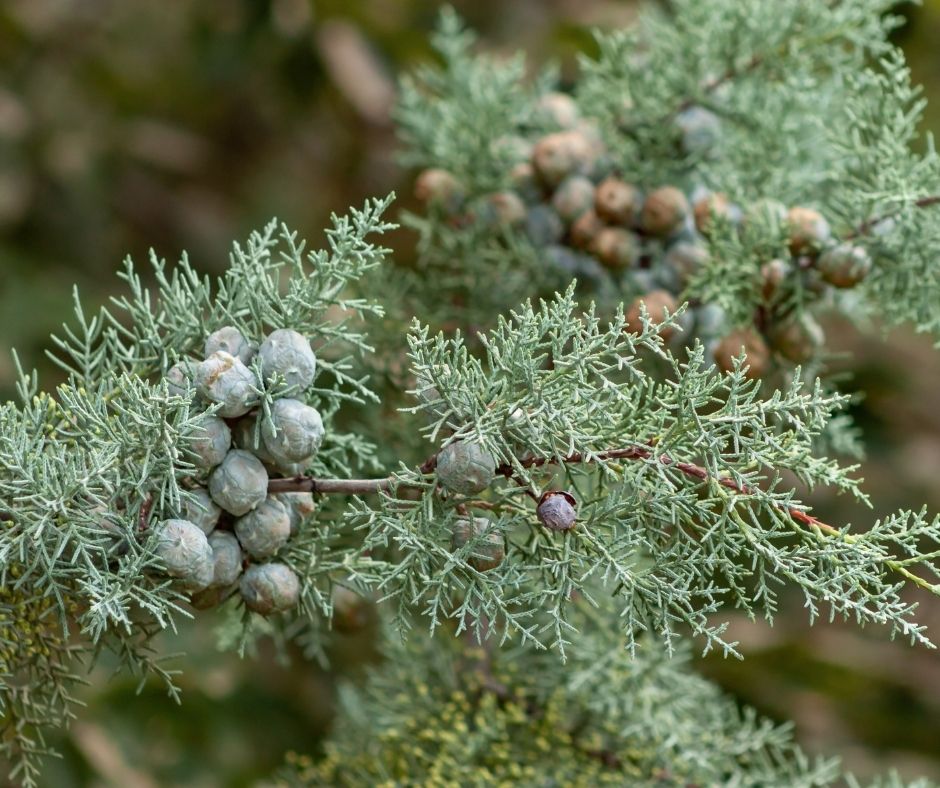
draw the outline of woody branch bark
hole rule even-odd
[[[715,477],[703,467],[689,462],[677,461],[665,454],[656,456],[651,446],[634,446],[605,451],[589,455],[575,453],[560,459],[539,457],[522,459],[518,464],[526,468],[539,467],[550,464],[576,465],[591,462],[613,460],[649,460],[654,459],[664,466],[671,467],[686,475],[703,481],[712,480],[718,484],[739,494],[747,495],[759,492],[757,488],[744,485],[728,477]],[[360,494],[372,494],[390,490],[394,486],[407,486],[392,476],[374,479],[322,479],[306,476],[298,476],[290,478],[269,480],[268,489],[269,493],[294,492],[353,495]],[[833,535],[840,533],[838,529],[823,522],[799,508],[775,503],[774,505],[800,524],[814,527]],[[515,468],[509,464],[497,466],[496,473],[507,478],[514,478]],[[419,469],[424,475],[434,471],[436,457],[431,457]]]
[[[573,465],[608,460],[654,461],[666,467],[673,468],[685,475],[703,481],[710,481],[739,495],[750,495],[760,492],[759,488],[739,482],[729,477],[712,475],[706,468],[690,462],[678,461],[665,454],[656,454],[653,446],[639,445],[589,454],[575,453],[562,458],[526,458],[518,463],[523,467],[530,468],[553,464]],[[412,486],[392,476],[374,479],[321,479],[305,476],[269,480],[269,493],[296,492],[349,495],[372,494],[388,491],[395,487],[407,487]],[[800,508],[778,501],[771,501],[771,505],[789,517],[792,522],[815,531],[822,537],[836,537],[855,544],[862,537],[847,533],[822,521]],[[933,584],[906,568],[908,561],[883,559],[884,565],[916,585],[940,596],[940,584]],[[496,473],[509,479],[517,479],[514,466],[504,464],[497,467]],[[425,475],[432,472],[436,466],[436,454],[424,462],[418,470]]]
[[[849,234],[845,236],[846,240],[850,240],[868,235],[871,231],[879,225],[891,219],[900,212],[896,212],[883,214],[869,218],[863,222]],[[926,208],[931,207],[940,203],[940,195],[930,195],[914,201],[913,206],[917,208]]]

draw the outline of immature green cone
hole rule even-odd
[[[216,607],[222,603],[228,593],[228,589],[220,586],[210,585],[199,591],[193,592],[190,597],[190,605],[197,610],[208,610]]]
[[[224,459],[231,446],[231,431],[225,421],[218,417],[207,413],[199,419],[194,436],[190,442],[188,456],[200,470],[208,471],[220,464]]]
[[[271,409],[270,420],[263,420],[261,430],[264,448],[277,465],[285,465],[307,461],[317,453],[324,436],[324,426],[319,412],[314,408],[298,400],[285,398],[276,400]]]
[[[231,326],[225,326],[211,333],[205,343],[204,353],[206,358],[218,351],[224,351],[237,358],[246,366],[250,364],[257,350],[256,346],[247,340],[239,330]]]
[[[477,444],[472,442],[460,441],[449,444],[437,456],[437,477],[442,486],[451,491],[466,495],[478,493],[487,488],[495,478],[496,463],[494,457]]]
[[[195,379],[197,362],[187,359],[174,364],[167,372],[164,377],[166,381],[168,390],[171,395],[183,397],[191,397],[196,391]]]
[[[676,124],[681,134],[681,147],[686,154],[695,155],[705,154],[712,150],[721,138],[722,131],[720,118],[709,110],[699,106],[693,106],[683,111],[676,116]]]
[[[222,509],[214,502],[206,489],[201,486],[187,491],[187,496],[182,499],[182,512],[183,518],[197,525],[205,534],[209,535],[217,525]]]
[[[663,258],[663,262],[670,270],[674,272],[683,286],[689,283],[696,273],[709,262],[709,253],[707,248],[701,244],[685,241],[679,241],[670,246]]]
[[[260,504],[267,496],[268,475],[261,461],[251,453],[237,448],[229,451],[222,463],[213,471],[209,478],[209,491],[212,498],[222,509],[236,516],[245,514]]]
[[[199,392],[206,400],[218,404],[217,415],[226,418],[238,417],[248,412],[257,402],[256,382],[255,375],[239,359],[224,351],[216,351],[196,368],[196,384]]]
[[[265,380],[271,380],[276,373],[289,386],[301,392],[312,384],[316,371],[316,357],[307,338],[298,332],[290,329],[279,329],[272,332],[262,343],[258,351]]]
[[[467,561],[470,565],[479,571],[485,572],[495,568],[501,564],[505,557],[505,540],[503,534],[493,526],[492,520],[485,517],[475,517],[471,518],[462,518],[455,521],[452,528],[452,547],[456,552],[469,543],[473,544],[472,549]]]
[[[298,577],[289,567],[281,563],[252,564],[242,575],[239,585],[240,594],[249,609],[262,615],[271,615],[289,610],[299,602],[301,586]]]
[[[197,591],[207,587],[212,581],[213,573],[212,552],[205,534],[198,526],[186,520],[180,519],[166,519],[155,526],[155,553],[161,560],[167,574],[178,579],[187,590]]]
[[[537,99],[535,106],[536,111],[561,128],[566,129],[573,128],[580,119],[580,112],[574,98],[564,93],[553,91],[544,94]]]
[[[294,536],[299,530],[301,525],[316,509],[312,493],[306,492],[286,492],[272,494],[270,497],[282,503],[287,510],[290,522],[290,535]]]
[[[571,223],[584,213],[592,208],[594,201],[594,185],[587,177],[580,175],[571,175],[561,182],[552,197],[552,206],[563,221],[567,223]]]
[[[549,205],[539,204],[530,208],[527,212],[525,222],[525,233],[533,245],[537,247],[544,247],[559,242],[564,235],[565,230],[564,223],[553,208]]]
[[[217,587],[226,588],[235,583],[242,571],[243,554],[238,539],[230,531],[214,531],[208,538],[208,542],[212,550],[213,570],[213,578],[210,587]]]
[[[286,544],[290,536],[290,516],[285,506],[278,500],[268,496],[258,507],[236,520],[234,528],[236,537],[244,549],[252,558],[259,559],[271,557]]]
[[[232,428],[232,440],[234,447],[250,452],[265,464],[274,464],[274,459],[266,449],[258,424],[258,413],[251,413],[238,420]]]

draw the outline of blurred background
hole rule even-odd
[[[49,388],[58,378],[42,359],[47,337],[67,317],[74,281],[89,301],[103,301],[117,286],[112,273],[127,253],[141,262],[150,248],[172,260],[185,248],[196,266],[211,274],[225,267],[229,244],[276,215],[317,245],[330,213],[392,190],[411,205],[409,174],[396,166],[394,130],[389,118],[397,74],[426,59],[438,3],[409,0],[2,0],[0,15],[0,396],[12,395],[11,345]],[[65,759],[49,765],[49,786],[250,785],[271,772],[289,749],[315,753],[332,715],[334,677],[311,663],[283,664],[273,652],[245,662],[217,650],[212,628],[200,625],[163,640],[162,651],[185,651],[182,708],[148,685],[138,697],[134,681],[110,677],[105,663],[92,676],[83,697],[90,707],[58,742]],[[736,620],[734,634],[749,657],[743,662],[707,658],[700,667],[738,697],[777,719],[793,719],[805,748],[840,755],[861,775],[896,767],[906,776],[940,776],[940,656],[888,641],[885,632],[824,623],[810,629],[798,598],[792,599],[773,629]],[[862,470],[879,511],[873,513],[821,495],[814,502],[825,520],[867,525],[874,515],[923,502],[940,511],[940,361],[927,338],[896,330],[883,341],[840,324],[829,331],[866,398],[855,410],[871,452]],[[534,64],[557,58],[564,76],[576,73],[575,54],[592,50],[590,26],[623,26],[635,15],[636,3],[607,0],[477,0],[453,3],[493,51],[527,50]],[[902,8],[908,22],[897,36],[931,101],[926,127],[940,131],[940,0],[926,0],[920,7]],[[332,659],[339,673],[356,672],[370,657],[370,632],[337,640]],[[940,604],[925,597],[920,619],[940,634]],[[413,239],[402,230],[390,240],[398,258],[413,255]]]

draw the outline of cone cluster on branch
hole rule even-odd
[[[315,507],[311,492],[268,493],[269,479],[300,475],[316,457],[325,433],[321,414],[302,399],[315,378],[317,361],[308,339],[292,329],[277,329],[255,344],[230,325],[213,332],[206,340],[204,359],[180,361],[167,372],[166,383],[173,393],[193,398],[194,407],[205,409],[200,431],[189,444],[189,457],[195,469],[180,515],[156,524],[157,551],[166,571],[183,588],[192,592],[192,603],[198,608],[212,607],[237,590],[248,608],[263,615],[282,612],[298,604],[301,584],[293,569],[275,559]],[[265,387],[280,384],[279,393],[265,413],[260,400]]]
[[[539,137],[494,140],[495,146],[514,149],[520,160],[507,175],[508,189],[473,197],[453,174],[439,167],[418,173],[414,193],[430,212],[439,212],[456,226],[471,222],[527,237],[545,265],[600,290],[607,287],[626,298],[628,330],[640,332],[644,310],[651,324],[659,325],[677,310],[699,273],[713,261],[708,239],[714,234],[745,233],[760,224],[779,238],[779,255],[763,261],[754,271],[754,286],[761,290],[762,304],[751,325],[731,325],[720,307],[695,298],[677,325],[662,329],[663,339],[689,345],[696,337],[706,346],[707,356],[724,371],[731,371],[742,352],[748,377],[761,378],[775,365],[805,364],[815,359],[823,345],[822,329],[807,308],[836,291],[858,286],[873,267],[866,247],[834,238],[828,221],[816,210],[802,206],[789,207],[770,199],[739,206],[725,194],[698,187],[688,190],[669,183],[644,191],[616,166],[593,120],[583,116],[574,100],[564,93],[547,93],[537,102],[536,113],[560,129]],[[706,109],[694,107],[679,114],[672,125],[678,152],[706,156],[721,136],[721,119]]]

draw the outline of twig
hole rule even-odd
[[[398,482],[403,487],[413,486],[399,481],[393,476],[376,479],[320,479],[304,476],[270,480],[268,487],[269,493],[290,492],[304,492],[351,495],[385,492]],[[519,465],[526,468],[540,467],[550,464],[573,465],[599,461],[622,459],[631,460],[649,460],[654,458],[653,447],[645,444],[631,447],[613,449],[588,455],[575,453],[562,458],[530,457],[519,461]],[[704,481],[711,480],[739,494],[751,495],[760,491],[756,488],[741,484],[727,477],[712,477],[706,469],[696,464],[674,460],[667,455],[660,455],[656,460],[665,466],[672,467],[689,476]],[[801,524],[818,528],[833,535],[841,533],[838,529],[824,523],[801,509],[774,502],[773,505]],[[515,468],[507,463],[496,467],[496,474],[511,479],[515,479]],[[430,473],[436,465],[435,458],[431,458],[418,469],[424,474]]]
[[[660,126],[667,123],[699,103],[701,95],[709,95],[730,81],[758,69],[765,61],[765,56],[759,55],[753,55],[746,63],[737,67],[729,67],[726,71],[701,85],[699,96],[685,98],[667,112],[659,116],[651,122],[621,124],[618,129],[627,134],[642,126]]]
[[[323,494],[337,494],[346,495],[369,494],[386,491],[392,487],[394,478],[390,477],[378,479],[318,479],[307,476],[297,476],[289,478],[269,480],[268,493],[298,492],[307,492]]]
[[[845,240],[850,240],[868,235],[872,230],[880,224],[889,220],[900,213],[900,209],[891,213],[887,213],[872,217],[864,221],[844,237]],[[917,208],[925,208],[940,204],[940,195],[931,195],[918,199],[912,205]]]
[[[653,445],[645,444],[588,454],[575,453],[562,458],[531,457],[519,461],[519,465],[526,468],[534,468],[552,464],[574,465],[607,460],[653,460],[666,467],[673,468],[689,477],[713,482],[739,495],[754,495],[761,492],[759,488],[738,482],[730,477],[711,475],[706,468],[690,462],[678,461],[664,454],[656,456]],[[352,480],[334,479],[317,479],[310,477],[300,476],[288,479],[276,479],[269,481],[268,492],[306,492],[348,494],[368,494],[386,491],[396,485],[404,488],[415,487],[394,477]],[[802,509],[772,499],[769,504],[786,515],[794,522],[829,536],[843,539],[849,543],[858,542],[859,536],[845,533],[841,530],[820,520]],[[907,562],[884,559],[885,565],[916,585],[940,596],[940,583],[933,584],[905,568]],[[521,484],[512,465],[502,464],[496,468],[496,474]],[[436,468],[436,456],[428,459],[419,469],[425,476]],[[531,490],[526,489],[529,495],[535,497]]]

